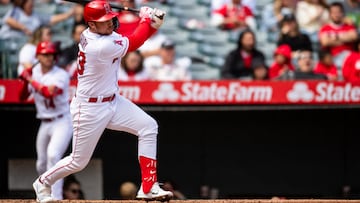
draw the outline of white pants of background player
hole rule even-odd
[[[138,156],[144,156],[152,159],[156,159],[157,141],[158,125],[155,120],[136,105],[121,95],[116,95],[115,100],[108,102],[101,102],[93,103],[87,102],[88,98],[84,98],[77,96],[73,98],[70,108],[73,119],[73,130],[72,153],[58,162],[55,166],[40,176],[40,180],[46,184],[51,185],[55,183],[58,180],[66,176],[79,171],[86,167],[91,158],[95,148],[101,136],[106,128],[114,130],[127,132],[138,136]]]
[[[72,137],[72,125],[70,112],[62,117],[49,122],[42,121],[39,128],[37,135],[36,144],[37,156],[36,167],[38,174],[41,174],[55,165],[63,156],[69,145]],[[52,187],[52,195],[54,199],[63,200],[63,179],[59,179]]]

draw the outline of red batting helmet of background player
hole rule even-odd
[[[113,12],[108,2],[104,0],[95,0],[86,4],[84,10],[84,19],[86,22],[93,21],[98,22],[102,22],[107,21],[117,16],[117,13]]]
[[[41,54],[57,54],[58,52],[58,48],[57,44],[49,41],[42,41],[44,42],[40,42],[37,46],[36,53],[36,55]]]

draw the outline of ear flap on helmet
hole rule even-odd
[[[114,27],[114,31],[115,31],[119,28],[120,24],[117,17],[113,17],[115,18],[112,18],[113,25]]]

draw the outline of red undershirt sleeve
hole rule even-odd
[[[129,46],[127,52],[135,51],[136,50],[152,35],[158,30],[150,26],[151,20],[147,18],[140,22],[138,26],[132,34],[128,36],[127,37],[129,41]]]
[[[22,86],[20,91],[19,96],[20,101],[25,101],[30,95],[31,94],[28,88],[28,84],[30,84],[26,81],[22,81]]]
[[[34,89],[44,96],[46,98],[51,98],[57,95],[59,95],[63,93],[63,90],[60,88],[54,87],[54,91],[50,91],[48,86],[45,86],[34,80],[32,80],[30,84],[34,87]]]

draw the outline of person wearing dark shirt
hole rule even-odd
[[[251,30],[245,30],[240,33],[237,44],[237,46],[234,50],[230,51],[226,57],[224,64],[222,68],[221,77],[224,79],[247,79],[252,78],[253,71],[252,69],[254,61],[261,60],[265,65],[265,55],[260,51],[256,47],[256,38],[254,32]]]
[[[294,72],[294,76],[293,79],[298,80],[327,80],[327,76],[322,74],[318,74],[314,72],[314,63],[312,57],[312,52],[308,50],[303,50],[299,52],[298,61],[298,69]]]
[[[298,24],[296,19],[294,15],[288,14],[290,15],[285,15],[283,19],[280,24],[281,34],[280,32],[279,38],[277,42],[277,46],[279,46],[283,44],[286,44],[290,46],[292,51],[292,58],[296,60],[297,54],[299,50],[306,50],[313,51],[313,45],[310,38],[307,34],[300,32]]]
[[[253,73],[252,80],[257,81],[262,81],[269,80],[269,67],[263,62],[265,61],[259,60],[255,60],[253,63]]]

